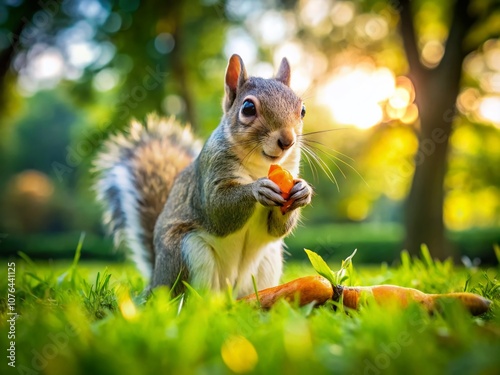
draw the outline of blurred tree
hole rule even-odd
[[[148,2],[108,0],[42,1],[10,0],[0,3],[0,90],[2,94],[0,112],[0,195],[19,186],[15,177],[28,168],[43,173],[55,187],[50,203],[50,216],[54,219],[60,205],[72,220],[60,220],[53,226],[53,220],[40,230],[47,232],[79,230],[97,225],[99,216],[90,193],[90,161],[108,131],[126,127],[131,117],[141,120],[150,112],[176,116],[182,121],[189,121],[201,134],[210,132],[216,125],[221,114],[220,98],[223,91],[223,74],[226,62],[224,46],[228,21],[225,15],[225,1],[198,1],[178,2],[153,0]],[[22,232],[30,226],[11,223],[9,228],[1,226],[20,209],[1,198],[0,232],[14,233],[14,228]],[[29,208],[31,203],[18,194],[18,202]],[[16,111],[6,111],[14,102]]]
[[[91,222],[98,228],[97,210],[91,204],[89,168],[93,155],[108,132],[125,128],[131,116],[141,120],[152,110],[192,123],[199,135],[206,138],[220,120],[226,54],[242,54],[250,74],[271,76],[276,63],[285,55],[292,65],[292,86],[307,102],[306,132],[315,133],[308,136],[320,159],[303,175],[316,186],[315,204],[304,213],[310,227],[319,224],[392,222],[398,227],[403,220],[402,204],[413,182],[412,190],[407,200],[408,248],[417,252],[421,242],[427,242],[435,256],[442,257],[449,253],[443,238],[443,195],[447,229],[458,230],[495,225],[500,207],[498,160],[492,157],[498,141],[497,119],[489,123],[473,115],[485,95],[499,99],[498,91],[484,91],[478,77],[461,82],[461,63],[466,53],[482,46],[468,64],[500,49],[500,40],[487,40],[499,34],[497,0],[415,0],[411,2],[395,0],[257,0],[128,1],[118,0],[42,1],[8,0],[0,3],[0,88],[3,93],[0,130],[0,194],[6,181],[27,168],[44,172],[56,187],[51,199],[65,209],[56,230],[81,229]],[[455,100],[459,87],[473,89],[460,97],[469,103],[469,113],[460,108],[460,121],[455,121]],[[331,168],[338,179],[338,188],[324,176],[317,177],[322,168]],[[477,73],[480,77],[500,71],[495,65]],[[490,202],[491,209],[480,211],[476,202]],[[368,181],[366,185],[346,163],[353,166]],[[434,66],[427,61],[429,50],[434,59]],[[54,173],[54,163],[60,166],[60,173]],[[474,182],[465,187],[456,181]],[[407,76],[408,68],[417,94]],[[459,216],[468,209],[468,219]],[[479,146],[471,148],[472,137]],[[442,181],[446,171],[445,192]],[[451,157],[447,173],[447,155]],[[80,221],[65,220],[72,216]]]
[[[105,74],[100,75],[95,73],[109,70],[118,77],[118,84],[111,90],[117,94],[114,100],[113,113],[107,123],[110,130],[124,128],[132,116],[141,120],[149,113],[156,112],[161,114],[174,115],[181,120],[190,123],[192,127],[199,131],[206,128],[205,122],[201,123],[199,119],[203,117],[209,125],[209,130],[215,126],[214,122],[220,115],[220,108],[213,110],[214,96],[218,102],[224,86],[214,84],[213,76],[221,76],[226,62],[223,50],[226,29],[228,22],[220,11],[224,6],[224,1],[215,3],[198,1],[176,2],[156,1],[143,2],[113,2],[108,18],[100,29],[112,43],[115,49],[113,58],[107,66],[88,69],[89,84],[100,86],[99,80],[107,78]],[[81,100],[88,102],[87,91],[83,87]],[[112,24],[118,22],[118,31],[106,31],[116,27]],[[214,67],[218,67],[214,75]]]
[[[497,37],[500,33],[499,12],[499,2],[494,0],[417,1],[401,0],[382,1],[376,0],[336,2],[333,6],[324,0],[303,2],[295,1],[281,1],[282,8],[293,12],[297,31],[292,43],[300,43],[305,53],[300,57],[306,61],[321,50],[323,58],[314,58],[317,74],[312,73],[312,83],[318,83],[340,66],[352,67],[364,61],[388,67],[397,74],[405,73],[406,67],[400,53],[397,28],[393,27],[394,11],[399,13],[399,35],[402,39],[408,67],[407,73],[414,85],[419,117],[417,125],[418,147],[414,151],[410,136],[403,143],[406,153],[400,154],[397,166],[401,168],[407,152],[415,152],[414,161],[415,169],[406,202],[405,213],[406,238],[405,245],[411,253],[419,253],[421,244],[426,243],[435,257],[442,259],[454,254],[446,238],[443,219],[444,191],[444,180],[447,168],[448,146],[456,116],[460,114],[456,108],[456,102],[462,83],[462,63],[467,55],[478,48],[488,39]],[[379,132],[395,133],[382,126]],[[332,101],[334,92],[329,92],[327,102]],[[391,166],[387,165],[382,175],[387,175]],[[390,154],[385,150],[394,150],[386,147],[379,155]],[[358,111],[357,106],[346,110],[350,112]],[[341,87],[349,94],[350,87]],[[412,168],[405,168],[409,176]]]
[[[151,112],[173,114],[190,123],[195,129],[199,127],[200,112],[207,113],[214,119],[220,116],[220,106],[216,111],[205,108],[208,101],[213,108],[214,97],[219,101],[224,85],[213,85],[214,76],[220,77],[226,63],[223,51],[228,20],[225,16],[225,1],[190,1],[182,2],[148,1],[107,1],[103,0],[62,2],[58,1],[20,1],[0,3],[0,12],[5,13],[6,17],[0,17],[0,92],[13,89],[6,86],[8,77],[16,78],[20,77],[33,86],[37,85],[37,75],[54,74],[50,88],[66,78],[66,88],[73,98],[83,107],[92,108],[103,93],[112,93],[113,98],[106,103],[106,108],[115,114],[105,122],[111,128],[123,128],[131,116],[141,119]],[[48,49],[53,54],[46,60]]]
[[[9,12],[7,18],[2,26],[8,31],[2,36],[7,42],[4,49],[0,49],[0,102],[4,103],[6,99],[6,89],[11,63],[21,45],[19,39],[28,23],[35,13],[40,10],[42,2],[36,1],[24,1],[17,7],[9,8]],[[0,117],[2,114],[6,107],[1,105],[0,110]],[[6,12],[6,8],[1,9]]]
[[[426,242],[435,257],[443,259],[454,254],[445,236],[443,217],[444,189],[443,185],[445,176],[449,140],[456,111],[456,102],[460,87],[463,59],[469,53],[480,45],[465,45],[465,40],[473,25],[479,18],[477,10],[472,8],[469,0],[456,0],[452,9],[452,16],[443,56],[435,67],[424,66],[419,50],[410,0],[403,0],[400,4],[400,28],[410,70],[409,75],[415,87],[417,104],[420,116],[419,147],[415,160],[415,172],[406,207],[406,248],[413,254],[419,253],[421,244]],[[482,14],[489,16],[487,8]]]

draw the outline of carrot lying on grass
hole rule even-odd
[[[313,302],[320,306],[330,299],[336,302],[341,302],[345,308],[358,309],[363,301],[373,300],[380,305],[397,305],[401,307],[405,307],[412,302],[419,303],[431,312],[439,308],[439,301],[448,300],[459,300],[474,316],[487,312],[492,302],[476,294],[468,293],[427,294],[415,289],[391,285],[383,285],[351,287],[341,285],[347,278],[346,272],[352,267],[352,259],[356,253],[356,250],[342,262],[340,269],[334,273],[321,256],[312,251],[304,249],[313,267],[321,276],[314,276],[304,277],[276,287],[263,290],[258,292],[258,298],[262,308],[268,309],[279,299],[294,301],[297,297],[300,306]],[[242,299],[248,301],[257,300],[257,296],[253,294]]]
[[[331,283],[322,276],[317,275],[315,276],[309,276],[297,279],[278,286],[258,291],[258,299],[255,293],[244,297],[240,299],[250,302],[259,301],[261,308],[268,309],[276,303],[279,299],[284,299],[290,302],[294,301],[297,297],[300,306],[301,306],[314,302],[319,305],[323,304],[333,296],[333,288]]]
[[[307,276],[289,282],[276,287],[265,289],[258,292],[258,299],[262,308],[269,309],[281,298],[291,302],[297,299],[300,306],[313,302],[317,305],[322,305],[329,300],[342,301],[343,306],[347,308],[358,309],[362,300],[371,298],[380,305],[396,304],[404,308],[413,301],[421,304],[430,312],[435,311],[440,300],[453,299],[459,300],[473,315],[479,315],[487,312],[492,302],[476,294],[468,293],[427,294],[415,289],[391,285],[379,285],[368,287],[350,287],[338,285],[332,286],[329,280],[321,276]],[[240,299],[250,302],[258,300],[255,293]]]
[[[342,295],[342,301],[344,306],[350,308],[357,309],[360,304],[360,298],[364,295],[369,298],[371,297],[380,305],[398,304],[401,307],[405,307],[412,302],[416,302],[422,305],[427,311],[432,312],[436,310],[439,306],[439,301],[452,300],[459,300],[468,311],[473,315],[480,315],[488,311],[491,301],[476,294],[464,292],[460,293],[432,294],[428,294],[416,289],[403,287],[392,285],[377,285],[369,287],[347,287],[337,286],[337,293]]]
[[[295,200],[289,200],[290,192],[294,185],[294,179],[291,173],[277,164],[272,164],[268,172],[268,178],[272,181],[276,183],[280,188],[282,197],[287,200],[284,205],[280,208],[282,213],[285,214],[293,202]]]

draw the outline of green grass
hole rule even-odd
[[[351,254],[354,248],[359,249],[355,259],[359,263],[371,263],[378,264],[385,261],[391,263],[399,258],[399,254],[404,242],[404,229],[402,225],[397,223],[319,223],[306,221],[286,239],[288,250],[293,256],[293,260],[308,260],[302,249],[309,248],[327,259],[333,261],[339,261]],[[22,249],[33,259],[46,259],[50,258],[59,260],[72,258],[80,232],[65,232],[61,233],[30,234],[22,233],[10,233],[5,238],[0,238],[2,247],[2,257],[16,256],[18,251]],[[458,259],[463,255],[473,258],[479,257],[483,264],[496,264],[496,260],[492,251],[492,244],[500,242],[500,228],[493,228],[471,229],[458,232],[446,232]],[[123,262],[125,258],[123,252],[113,250],[112,239],[97,231],[89,231],[86,236],[82,256],[84,260],[119,261]]]
[[[493,300],[492,310],[484,316],[473,318],[457,304],[446,304],[442,313],[430,316],[417,306],[402,309],[382,308],[375,305],[364,306],[359,312],[334,311],[330,305],[317,308],[299,307],[283,302],[266,312],[236,301],[227,293],[216,295],[193,292],[183,298],[172,299],[167,288],[157,288],[147,302],[142,292],[146,284],[132,266],[115,265],[108,268],[99,263],[34,263],[27,259],[16,259],[16,312],[20,314],[15,327],[16,369],[8,368],[6,355],[2,355],[0,374],[224,374],[239,373],[300,374],[500,374],[500,285],[496,279],[499,268],[481,269],[456,268],[451,262],[434,262],[425,252],[421,259],[411,259],[403,252],[399,267],[377,266],[364,267],[355,262],[346,284],[369,285],[388,283],[418,288],[426,292],[474,291]],[[2,269],[0,284],[0,341],[3,354],[8,353],[7,276]],[[305,263],[288,263],[283,281],[314,273],[313,268]],[[2,268],[7,268],[7,261],[2,261]]]
[[[289,252],[293,254],[294,259],[306,259],[303,248],[308,248],[329,259],[339,261],[351,254],[354,247],[358,249],[356,261],[366,263],[379,263],[383,261],[392,262],[399,259],[399,253],[404,243],[404,227],[397,223],[360,223],[356,224],[324,223],[314,223],[314,225],[305,225],[300,227],[290,236],[286,240]],[[473,258],[478,257],[486,264],[495,264],[496,260],[492,248],[492,244],[500,242],[500,228],[484,228],[455,232],[447,231],[447,235],[458,258],[463,255]]]

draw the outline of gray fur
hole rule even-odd
[[[241,58],[232,56],[226,75],[226,94],[224,102],[224,114],[219,125],[206,142],[198,156],[193,137],[185,133],[172,119],[164,123],[156,118],[149,119],[147,130],[134,123],[129,136],[116,136],[106,143],[104,152],[100,155],[95,165],[102,175],[96,186],[99,198],[106,206],[105,219],[117,239],[125,237],[130,246],[140,238],[142,250],[135,246],[136,255],[143,256],[150,250],[151,257],[145,257],[153,270],[151,286],[166,285],[172,286],[178,277],[189,282],[192,275],[191,265],[186,260],[191,249],[186,244],[191,237],[223,239],[243,229],[255,211],[266,220],[267,233],[261,233],[271,240],[267,253],[257,254],[262,260],[258,272],[262,279],[276,281],[274,277],[265,275],[266,269],[281,273],[281,253],[279,249],[281,239],[296,226],[299,215],[299,208],[310,203],[312,190],[305,181],[298,179],[291,194],[296,200],[284,216],[278,207],[284,203],[278,186],[265,177],[271,161],[261,154],[262,144],[286,131],[290,134],[300,134],[302,130],[301,112],[302,102],[288,86],[290,75],[288,62],[284,59],[276,80],[248,77]],[[152,168],[143,168],[154,160],[163,166],[178,163],[171,157],[162,157],[149,152],[155,142],[160,142],[166,156],[169,148],[174,148],[178,154],[188,156],[191,162],[187,167],[175,168],[162,175]],[[240,120],[240,109],[243,102],[249,95],[258,100],[259,116],[252,124]],[[150,218],[154,216],[154,234],[151,226],[131,227],[132,216],[143,217],[148,207],[146,202],[154,202],[156,208]],[[287,151],[283,161],[290,164],[298,173],[299,147],[297,143]],[[211,248],[207,243],[207,251],[223,255],[232,249]],[[116,170],[119,176],[129,175],[132,183],[128,185],[116,177]],[[243,167],[250,158],[257,164],[256,170]],[[176,285],[175,292],[181,292],[183,283]],[[146,186],[149,180],[155,180],[153,188]],[[133,197],[132,202],[124,202],[123,197]]]

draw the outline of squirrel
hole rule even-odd
[[[150,280],[149,289],[166,284],[177,295],[184,290],[183,280],[195,288],[221,291],[231,285],[239,296],[253,293],[253,275],[259,290],[278,285],[282,272],[284,244],[283,239],[297,225],[300,208],[310,203],[313,189],[304,179],[297,178],[289,195],[293,202],[284,215],[279,208],[285,203],[278,186],[266,177],[270,165],[278,163],[298,177],[301,152],[300,140],[306,111],[303,101],[290,87],[291,72],[288,60],[283,57],[276,76],[270,79],[248,76],[242,58],[235,54],[230,57],[225,75],[225,94],[223,100],[223,114],[220,123],[202,147],[188,126],[183,127],[174,118],[164,119],[152,114],[148,117],[145,126],[133,121],[127,134],[115,135],[105,142],[94,163],[99,176],[95,185],[98,200],[104,204],[104,221],[114,236],[115,244],[125,241],[138,268]]]

